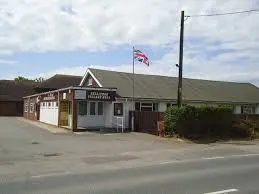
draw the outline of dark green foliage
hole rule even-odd
[[[242,119],[238,121],[233,121],[233,126],[231,131],[231,135],[234,137],[247,137],[251,139],[252,139],[256,138],[256,134],[258,131],[258,127],[256,123],[254,122],[255,121]]]
[[[30,79],[20,76],[17,77],[13,80],[18,81],[28,81]]]
[[[165,130],[168,135],[177,135],[181,137],[189,138],[216,137],[225,137],[230,135],[232,126],[232,108],[223,106],[219,107],[208,107],[210,106],[202,107],[196,107],[187,106],[179,108],[173,107],[168,108],[165,115]]]

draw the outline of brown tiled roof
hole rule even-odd
[[[82,78],[81,76],[65,75],[60,74],[56,74],[43,82],[37,87],[43,89],[52,90],[59,89],[72,86],[77,86],[79,85]]]
[[[21,98],[24,96],[30,95],[36,93],[34,92],[34,88],[37,84],[36,82],[32,81],[23,81],[5,80],[0,80],[0,101],[20,101],[24,100]]]

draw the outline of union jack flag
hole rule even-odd
[[[138,60],[140,62],[145,63],[148,67],[149,65],[149,61],[147,56],[142,52],[139,50],[135,50],[134,48],[134,59]]]

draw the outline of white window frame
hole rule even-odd
[[[87,85],[90,86],[94,85],[93,84],[93,80],[94,79],[90,78],[89,77]]]
[[[97,104],[96,107],[97,108],[96,113],[97,116],[103,116],[104,114],[104,102],[103,101],[99,101],[95,104]],[[102,105],[102,114],[99,114],[99,103],[103,104]]]
[[[78,115],[81,116],[85,116],[89,115],[88,107],[90,106],[88,102],[86,101],[78,101]],[[84,102],[86,105],[86,113],[84,114],[80,114],[80,109],[82,108],[79,108],[83,105],[79,102]]]
[[[113,105],[113,116],[119,117],[123,117],[124,115],[124,103],[122,102],[114,102]],[[119,114],[115,114],[115,105],[117,104],[122,104],[122,112]]]
[[[34,104],[36,103],[30,103],[30,113],[33,113],[34,111]]]
[[[151,102],[140,102],[140,111],[142,111],[142,108],[151,108],[152,110],[151,111],[153,112],[153,103]],[[142,105],[144,104],[151,104],[149,105]]]
[[[96,106],[97,102],[95,101],[89,101],[89,116],[97,116],[97,104]],[[95,113],[93,114],[91,114],[91,103],[94,103],[94,109]]]
[[[24,110],[24,112],[28,112],[28,103],[25,103]]]
[[[241,108],[242,112],[240,113],[245,114],[255,114],[255,109],[257,108],[253,106],[256,106],[252,104],[248,104],[246,105],[242,105]],[[245,109],[247,110],[244,110]]]

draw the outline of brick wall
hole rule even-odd
[[[25,99],[24,100],[24,109],[23,113],[24,117],[30,120],[37,120],[36,107],[36,105],[37,97],[33,97]],[[27,113],[25,107],[26,103],[28,106],[28,108]],[[30,107],[32,103],[33,106],[32,111]]]

